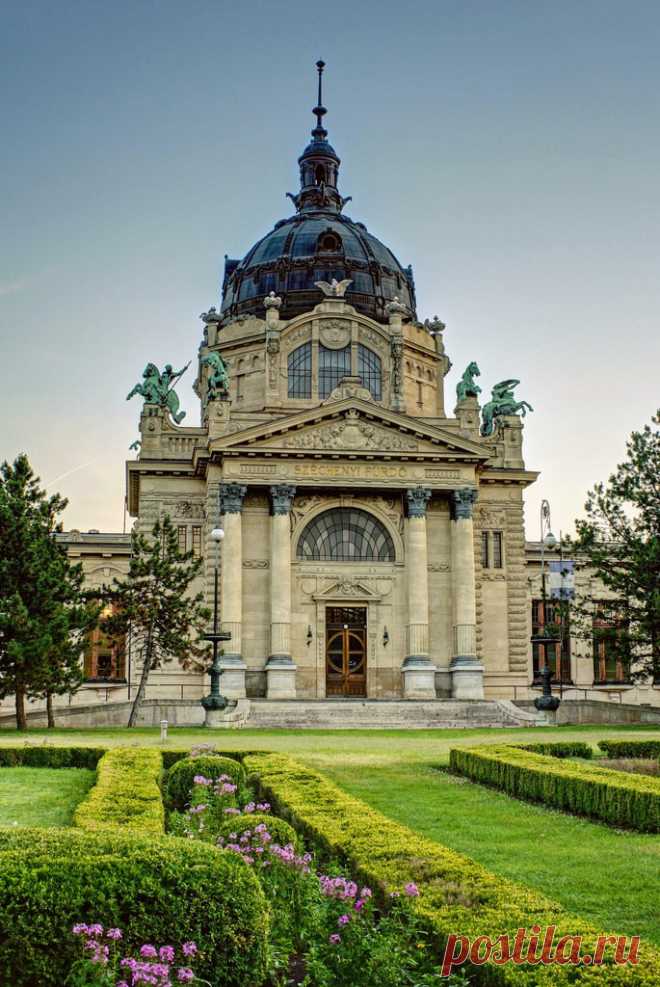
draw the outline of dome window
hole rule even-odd
[[[320,164],[315,167],[315,184],[317,185],[326,184],[326,175],[325,168]]]
[[[325,231],[319,238],[317,248],[318,252],[329,253],[338,253],[342,251],[342,244],[338,235],[331,231]]]

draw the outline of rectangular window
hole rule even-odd
[[[287,361],[288,383],[288,398],[312,398],[312,342],[307,342],[289,354]]]
[[[533,673],[534,681],[539,681],[541,671],[547,664],[552,669],[552,682],[559,682],[560,677],[565,684],[571,681],[570,653],[570,639],[569,628],[562,625],[561,612],[553,601],[536,599],[532,603],[532,635]],[[559,663],[561,657],[561,670]]]
[[[320,344],[318,352],[319,360],[319,375],[318,392],[319,398],[327,398],[338,385],[342,378],[351,375],[351,349],[350,345],[336,351]]]
[[[502,532],[494,531],[492,534],[493,562],[493,567],[500,570],[503,566],[502,541]]]
[[[593,647],[594,669],[594,684],[622,684],[630,681],[630,658],[627,640],[624,633],[625,627],[623,621],[615,619],[607,607],[603,607],[598,609],[593,619]]]
[[[180,552],[185,553],[187,550],[187,525],[180,525],[177,530],[178,532],[178,548]]]
[[[98,625],[89,633],[84,659],[84,675],[87,680],[108,682],[117,681],[124,681],[126,676],[126,651],[124,638],[107,636]],[[101,618],[110,616],[113,608],[109,607],[102,613]]]
[[[483,568],[489,568],[490,563],[489,546],[489,533],[486,531],[481,531],[481,563]]]
[[[201,541],[202,527],[198,525],[194,525],[192,528],[192,551],[196,559],[202,556]]]

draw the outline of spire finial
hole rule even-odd
[[[322,124],[322,119],[327,111],[322,102],[322,76],[325,66],[325,62],[319,59],[316,64],[318,75],[318,97],[317,106],[312,110],[317,118],[317,125],[312,131],[312,135],[315,140],[324,140],[327,136],[327,132]]]

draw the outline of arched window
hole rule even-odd
[[[333,231],[327,231],[322,233],[317,242],[317,251],[325,253],[337,253],[341,252],[342,247],[340,238]]]
[[[315,184],[319,185],[325,182],[326,178],[325,170],[323,166],[319,164],[316,166],[315,173]]]
[[[391,536],[381,522],[366,511],[355,508],[334,508],[320,514],[310,522],[301,535],[297,548],[297,556],[298,560],[319,561],[395,561],[395,550]]]
[[[300,346],[289,354],[287,363],[288,377],[288,398],[311,398],[312,394],[312,345],[311,341]]]
[[[363,385],[371,392],[372,396],[375,400],[381,400],[382,390],[382,368],[381,359],[373,352],[361,344],[358,344],[358,375],[361,377]]]
[[[351,350],[350,345],[336,351],[319,344],[319,398],[327,398],[337,386],[342,378],[351,375]]]

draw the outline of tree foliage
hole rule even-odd
[[[49,497],[40,487],[26,456],[21,453],[12,465],[5,461],[0,470],[0,696],[15,695],[17,728],[27,729],[25,698],[47,698],[49,713],[49,725],[53,725],[51,699],[53,695],[74,692],[82,682],[82,654],[87,633],[96,622],[99,609],[89,605],[84,593],[82,567],[69,562],[65,547],[56,541],[55,534],[62,530],[58,518],[68,503],[56,493]]]
[[[179,549],[177,532],[169,517],[165,516],[162,521],[156,521],[149,538],[135,530],[132,535],[132,551],[128,575],[122,579],[116,579],[105,594],[106,601],[112,605],[112,615],[101,623],[102,630],[113,636],[129,635],[137,649],[142,666],[139,685],[129,719],[129,726],[134,726],[144,697],[150,672],[173,660],[177,660],[183,668],[203,667],[208,655],[208,645],[199,641],[211,613],[203,604],[203,593],[190,594],[190,586],[202,567],[202,559],[194,557],[193,552],[183,552]]]
[[[626,460],[618,466],[606,483],[597,483],[589,493],[585,507],[585,517],[576,521],[577,538],[574,547],[585,559],[590,569],[602,584],[605,592],[586,601],[578,601],[575,609],[577,618],[588,619],[590,631],[596,640],[605,640],[609,652],[619,657],[625,667],[630,661],[632,679],[644,678],[651,674],[657,679],[660,675],[660,427],[660,409],[650,424],[632,434],[626,445]]]

